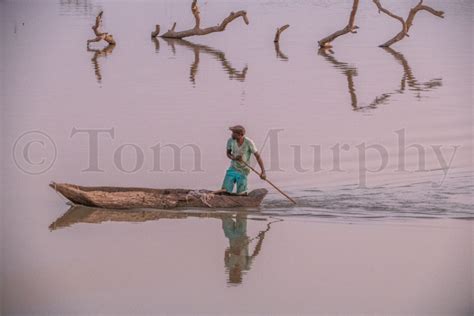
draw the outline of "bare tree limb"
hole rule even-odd
[[[281,33],[287,29],[291,25],[287,24],[279,28],[277,28],[276,33],[274,39],[274,43],[278,43],[280,38]]]
[[[174,38],[181,39],[187,37],[199,35],[200,36],[205,35],[216,32],[221,32],[225,30],[227,25],[234,20],[240,17],[244,20],[245,24],[249,25],[249,21],[247,17],[247,12],[243,10],[235,12],[231,12],[221,23],[215,26],[204,28],[200,27],[201,22],[200,17],[200,13],[199,8],[197,4],[197,0],[193,0],[191,6],[191,10],[193,15],[195,19],[195,25],[193,28],[186,30],[177,32],[175,31],[176,21],[173,25],[173,27],[163,34],[161,37],[168,38]],[[158,36],[159,32],[157,33],[153,32],[154,36]]]
[[[320,47],[323,48],[328,48],[332,47],[331,42],[337,38],[338,37],[348,33],[357,33],[356,29],[359,27],[355,25],[354,26],[356,13],[358,8],[359,0],[353,0],[353,5],[349,18],[348,24],[342,29],[333,33],[322,39],[318,42]]]
[[[383,44],[379,45],[381,47],[388,47],[397,42],[401,40],[407,36],[409,36],[408,32],[412,25],[413,25],[413,21],[415,17],[418,12],[423,10],[441,18],[444,18],[444,11],[438,11],[428,6],[424,5],[422,0],[414,7],[410,11],[406,20],[392,13],[388,10],[382,7],[379,0],[372,0],[379,9],[379,13],[382,12],[389,16],[398,20],[402,23],[402,30],[391,39]]]
[[[99,30],[100,26],[101,28],[103,11],[100,11],[96,18],[95,26],[94,24],[92,27],[93,32],[97,36],[93,39],[87,40],[87,44],[89,45],[89,43],[94,42],[98,42],[102,40],[106,41],[109,45],[115,45],[116,43],[112,35],[105,32],[102,32]]]

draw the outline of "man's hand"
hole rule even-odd
[[[260,177],[262,180],[266,180],[266,175],[265,171],[262,171],[260,175]]]
[[[238,156],[234,156],[232,160],[238,161],[242,161],[242,156],[240,155],[236,155]]]

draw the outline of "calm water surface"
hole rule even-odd
[[[376,47],[399,31],[399,22],[378,13],[371,1],[362,1],[356,19],[359,31],[336,40],[332,51],[317,51],[317,40],[344,26],[351,6],[351,1],[207,1],[200,4],[203,25],[215,25],[231,11],[248,10],[249,26],[237,19],[222,33],[184,40],[149,39],[155,23],[166,30],[176,21],[178,30],[194,26],[188,1],[7,1],[1,2],[1,169],[1,311],[7,315],[148,314],[348,314],[473,315],[473,237],[472,22],[472,1],[429,1],[429,5],[446,12],[446,19],[419,12],[408,37],[388,50]],[[196,188],[219,188],[228,164],[224,147],[229,134],[226,127],[242,123],[259,148],[268,170],[267,176],[299,202],[296,207],[252,174],[249,179],[251,188],[266,187],[271,191],[259,209],[246,210],[112,211],[70,206],[46,185],[51,181],[93,185]],[[104,9],[104,30],[113,34],[118,44],[114,48],[96,43],[86,47],[96,13]],[[405,16],[416,0],[386,4],[396,13]],[[290,23],[277,46],[272,41],[276,26]],[[97,144],[89,140],[90,133],[99,133]]]

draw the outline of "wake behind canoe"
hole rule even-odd
[[[165,209],[181,207],[227,208],[238,207],[258,207],[266,195],[268,191],[263,188],[253,190],[246,195],[239,195],[224,193],[214,193],[209,190],[173,189],[160,189],[144,188],[122,187],[92,187],[63,183],[58,183],[52,182],[49,186],[75,204],[94,207],[120,209],[145,208],[152,208]]]

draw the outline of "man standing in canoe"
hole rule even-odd
[[[260,177],[265,180],[266,176],[263,162],[254,142],[249,138],[245,136],[245,128],[239,124],[228,129],[232,131],[231,139],[230,137],[227,142],[226,153],[228,158],[231,159],[231,164],[227,171],[223,182],[222,189],[230,193],[233,191],[235,184],[237,194],[245,194],[247,190],[247,177],[251,169],[245,164],[249,164],[251,155],[254,154],[261,170]]]

